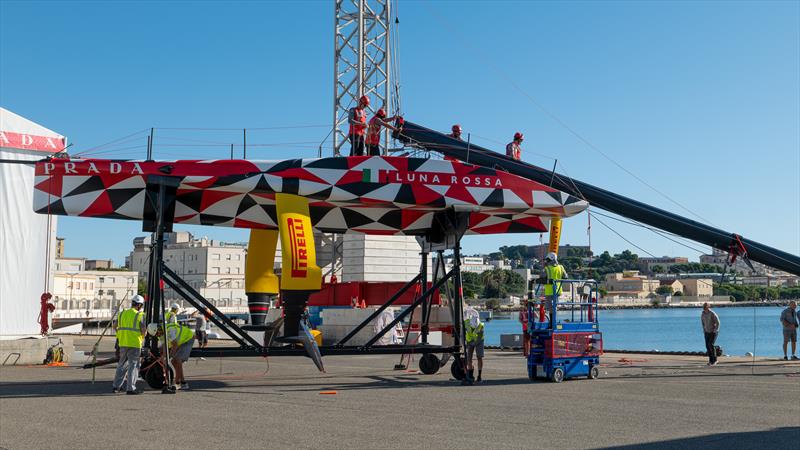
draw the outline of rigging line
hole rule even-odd
[[[193,144],[185,144],[170,143],[159,146],[159,148],[178,147],[190,147],[194,148],[199,147],[219,147],[230,148],[231,143],[209,144],[203,144],[199,143]],[[266,143],[254,144],[248,143],[247,147],[265,147],[288,146],[300,145],[317,144],[317,141],[301,141],[297,142]],[[243,146],[240,144],[233,144],[235,148]]]
[[[231,145],[231,142],[214,141],[198,139],[184,138],[169,136],[157,135],[158,141],[163,139],[167,140],[180,141],[188,142],[209,143],[223,145],[227,145],[227,146]]]
[[[113,153],[136,149],[141,149],[147,146],[143,144],[138,145],[134,146],[120,148],[97,151],[89,153],[84,153],[80,155],[81,158],[85,158],[85,157],[89,156],[93,158],[98,155],[105,154],[113,154]],[[79,157],[79,155],[74,155],[73,158]]]
[[[240,131],[245,128],[249,131],[279,130],[292,129],[319,128],[327,128],[329,125],[315,125],[311,124],[309,125],[279,126],[271,127],[257,127],[249,128],[251,127],[231,128],[217,128],[195,127],[158,127],[154,130],[190,131]]]
[[[614,220],[631,225],[640,227],[646,229],[663,237],[673,242],[683,246],[697,252],[701,254],[706,254],[705,250],[701,250],[681,242],[668,236],[663,232],[654,228],[637,222],[621,219],[607,214],[599,213],[595,211],[591,214],[599,215]]]
[[[541,110],[545,114],[580,141],[593,150],[600,154],[619,168],[630,175],[649,188],[679,207],[709,224],[716,226],[716,225],[681,204],[645,181],[623,166],[610,156],[594,145],[562,120],[558,116],[551,112],[517,84],[509,75],[486,57],[479,51],[467,43],[469,41],[460,38],[459,42],[481,58],[485,63],[502,77],[514,88]],[[447,27],[454,31],[454,28],[450,26],[434,11],[433,14]]]
[[[635,244],[623,236],[596,216],[594,216],[595,220],[603,225],[618,236],[629,244],[652,257],[656,258],[657,257],[653,254]]]
[[[145,129],[138,131],[126,136],[113,140],[103,144],[88,148],[82,152],[77,153],[76,156],[89,151],[101,149],[103,147],[120,142],[133,137],[139,134],[144,133],[149,131],[149,129]]]

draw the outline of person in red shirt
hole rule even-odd
[[[519,321],[522,325],[523,339],[523,355],[527,357],[530,351],[530,336],[528,333],[528,325],[529,321],[528,306],[528,300],[523,300],[522,304],[522,308],[519,314]]]
[[[381,107],[377,112],[375,116],[370,119],[367,129],[366,140],[367,154],[370,156],[380,156],[380,150],[379,146],[381,134],[380,135],[381,127],[385,127],[393,131],[397,129],[387,123],[395,119],[396,116],[386,118],[386,111]]]
[[[451,127],[452,133],[447,136],[458,140],[462,140],[461,136],[462,130],[461,126],[458,124],[456,124]]]
[[[368,96],[362,96],[357,106],[350,109],[348,117],[349,127],[348,136],[351,146],[350,156],[363,156],[365,148],[365,132],[367,127],[366,114],[365,108],[370,104]]]
[[[516,160],[521,160],[521,154],[522,150],[520,146],[524,139],[523,133],[519,132],[515,132],[513,141],[506,146],[506,155]]]

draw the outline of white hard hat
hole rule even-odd
[[[171,309],[174,310],[179,310],[180,308],[179,304],[178,303],[174,303],[171,305]]]
[[[149,323],[147,327],[147,333],[152,336],[154,336],[157,334],[158,330],[158,324],[156,323]]]
[[[546,261],[551,261],[555,262],[557,261],[557,257],[556,253],[552,252],[550,252],[546,255],[545,260]]]
[[[131,300],[132,305],[140,305],[144,304],[144,298],[140,295],[134,295]]]

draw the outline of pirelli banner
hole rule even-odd
[[[296,195],[277,193],[276,198],[276,205],[282,252],[281,290],[306,291],[319,290],[321,286],[321,271],[316,262],[315,246],[307,199]]]

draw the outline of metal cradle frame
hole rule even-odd
[[[461,269],[460,241],[467,227],[470,212],[459,212],[451,209],[436,213],[432,228],[426,236],[418,239],[422,247],[422,261],[419,273],[337,343],[318,347],[322,356],[376,354],[429,354],[433,353],[452,354],[459,358],[466,342],[461,319],[463,315],[463,295]],[[148,203],[143,230],[153,232],[152,241],[150,271],[148,275],[148,301],[145,309],[147,323],[158,322],[162,329],[166,326],[163,315],[163,288],[168,286],[187,302],[199,310],[210,310],[213,314],[209,319],[237,343],[239,347],[218,347],[192,350],[191,356],[235,357],[250,356],[295,356],[306,355],[305,349],[294,344],[286,344],[279,346],[267,346],[253,338],[245,328],[239,326],[200,294],[165,264],[163,259],[164,233],[171,231],[175,205],[175,194],[179,178],[166,176],[150,176],[147,181]],[[455,342],[452,346],[432,345],[428,343],[429,328],[433,295],[438,289],[447,291],[452,321],[452,332]],[[395,304],[406,291],[415,286],[420,286],[419,293],[411,304],[397,315],[395,319],[362,345],[346,345],[350,340],[389,307]],[[376,345],[377,340],[414,312],[417,307],[421,307],[420,336],[421,343],[416,345]],[[432,252],[436,253],[433,277],[428,288],[428,257]],[[443,258],[445,250],[453,250],[453,267],[448,271]],[[144,346],[157,353],[157,339],[148,335]]]

